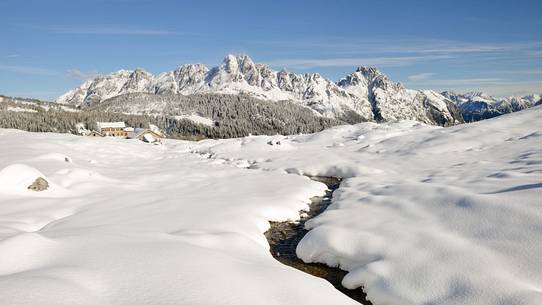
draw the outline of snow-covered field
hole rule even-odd
[[[176,121],[177,120],[186,119],[196,123],[202,124],[207,126],[212,127],[214,123],[215,122],[211,119],[203,116],[199,114],[193,113],[194,114],[175,116]]]
[[[36,113],[37,111],[33,109],[24,108],[18,107],[12,107],[11,106],[7,107],[8,112],[9,111],[16,112],[25,112]]]
[[[355,304],[328,283],[280,264],[271,257],[263,233],[268,227],[268,220],[295,219],[310,197],[322,194],[326,186],[297,174],[345,176],[330,208],[307,224],[311,229],[297,248],[298,255],[307,262],[321,262],[350,271],[342,283],[349,288],[364,285],[372,304],[542,304],[542,165],[542,106],[472,124],[441,128],[408,121],[381,125],[370,123],[337,127],[316,134],[293,136],[255,136],[238,139],[191,142],[170,140],[160,147],[136,141],[0,130],[0,304]],[[38,193],[26,189],[38,175],[49,181],[50,189]]]

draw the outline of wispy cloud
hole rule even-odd
[[[16,58],[20,56],[20,54],[9,54],[5,56],[8,58]]]
[[[78,69],[69,69],[65,71],[65,76],[72,79],[76,79],[85,81],[86,80],[93,78],[99,74],[96,71],[84,72]]]
[[[496,42],[492,43],[457,41],[453,40],[423,39],[368,40],[360,40],[336,37],[332,37],[325,39],[306,41],[252,41],[256,44],[267,45],[271,48],[286,54],[293,51],[301,55],[295,58],[279,58],[267,62],[271,65],[277,67],[286,66],[301,69],[307,69],[321,67],[352,67],[360,65],[366,65],[382,67],[392,67],[425,64],[431,64],[444,62],[465,68],[469,68],[480,62],[513,65],[529,65],[542,54],[542,41],[518,42]],[[329,57],[314,58],[309,54],[324,53]],[[412,82],[419,79],[430,75],[413,76]]]
[[[179,35],[186,35],[190,33],[176,31],[160,29],[143,28],[139,28],[120,26],[102,26],[96,27],[53,27],[47,28],[48,32],[59,34],[86,35],[123,35],[146,36],[156,36]]]
[[[324,50],[330,52],[360,54],[367,53],[390,54],[469,54],[494,53],[524,51],[533,51],[538,52],[542,45],[542,41],[518,42],[510,42],[490,43],[432,39],[415,39],[373,40],[352,40],[351,38],[332,37],[315,41],[286,41],[282,40],[274,41],[254,41],[251,43],[260,44],[289,49]]]
[[[476,78],[454,79],[430,79],[426,78],[418,79],[413,80],[409,78],[412,84],[417,83],[430,86],[449,86],[466,85],[495,84],[499,84],[508,81],[508,80],[501,78]]]
[[[368,57],[346,58],[329,58],[313,59],[295,58],[279,59],[266,62],[271,66],[280,67],[286,66],[300,69],[318,67],[344,67],[367,66],[377,66],[381,67],[390,66],[402,66],[411,64],[420,61],[425,61],[449,59],[453,56],[443,55],[437,55],[435,56],[409,56],[387,57]]]
[[[533,80],[531,81],[510,81],[498,82],[486,85],[482,84],[478,87],[478,90],[483,91],[496,96],[501,97],[516,95],[542,94],[542,80]]]
[[[487,75],[523,75],[527,76],[536,75],[542,75],[542,70],[536,69],[513,69],[509,70],[500,70],[484,71],[480,71],[483,73]]]
[[[542,57],[542,50],[537,50],[539,51],[531,51],[527,52],[527,55],[533,57]]]
[[[38,67],[28,66],[8,65],[4,65],[0,64],[0,71],[19,74],[28,75],[49,76],[59,75],[58,74],[58,72],[51,70]]]
[[[536,93],[538,94],[542,94],[542,80],[519,81],[502,78],[467,78],[463,79],[430,79],[418,82],[414,81],[407,82],[407,85],[412,88],[419,89],[428,89],[428,88],[439,91],[446,90],[452,90],[460,92],[477,91],[482,91],[497,97],[502,97],[514,95],[524,95]]]
[[[434,73],[418,73],[420,74],[416,74],[408,76],[408,80],[413,81],[417,81],[426,80],[430,78],[432,76],[436,74]]]
[[[496,53],[502,53],[524,51],[542,47],[542,42],[507,42],[493,43],[471,42],[448,40],[417,40],[410,42],[406,41],[401,43],[397,46],[392,46],[389,50],[400,52],[424,53],[439,54],[473,54]]]

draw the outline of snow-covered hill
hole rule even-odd
[[[333,203],[324,213],[305,224],[310,230],[297,247],[297,255],[306,262],[320,262],[349,271],[342,281],[344,287],[353,288],[363,286],[373,304],[436,305],[478,304],[493,305],[515,304],[542,305],[542,182],[542,105],[475,123],[443,128],[406,121],[382,124],[367,123],[331,128],[316,134],[297,136],[254,137],[219,141],[205,141],[189,145],[191,149],[219,160],[254,160],[250,167],[254,169],[321,176],[337,176],[348,177],[334,194]],[[281,147],[265,145],[271,140],[282,143]]]
[[[285,70],[275,71],[265,64],[254,63],[251,58],[245,55],[228,55],[219,66],[210,69],[201,64],[186,64],[175,70],[155,76],[141,69],[130,71],[122,70],[106,76],[99,76],[66,93],[57,99],[57,102],[85,107],[95,105],[115,96],[137,92],[157,94],[178,94],[187,95],[199,93],[217,93],[234,94],[245,93],[261,99],[273,101],[290,100],[312,109],[327,118],[338,118],[349,122],[372,121],[393,121],[403,119],[412,119],[427,123],[449,126],[463,121],[453,103],[437,92],[408,90],[399,83],[393,82],[376,69],[361,67],[336,83],[323,77],[319,73],[296,74]]]
[[[318,133],[290,136],[259,136],[198,142],[167,140],[160,146],[116,138],[96,138],[0,129],[0,303],[13,305],[180,304],[248,305],[319,304],[352,305],[357,304],[325,281],[281,264],[272,257],[264,233],[269,227],[269,221],[296,220],[311,196],[322,195],[326,186],[311,180],[300,174],[345,176],[328,209],[305,224],[310,230],[297,247],[297,256],[308,262],[321,262],[348,271],[342,285],[351,288],[363,286],[373,304],[434,305],[482,304],[487,305],[542,305],[542,206],[540,200],[542,196],[542,106],[475,123],[442,128],[412,121],[378,124],[372,122],[331,128]],[[27,188],[39,176],[48,181],[49,188],[38,193]]]
[[[221,94],[197,94],[187,95],[171,94],[127,93],[83,109],[79,109],[70,105],[36,100],[15,98],[0,95],[0,128],[13,128],[29,131],[69,133],[78,134],[82,124],[87,130],[97,130],[96,122],[121,121],[125,122],[130,126],[145,127],[151,124],[157,126],[171,138],[193,139],[239,137],[251,134],[293,134],[317,132],[329,127],[344,124],[345,122],[320,116],[310,109],[289,101],[265,101],[241,94],[237,95]]]
[[[490,118],[504,114],[518,111],[526,109],[542,103],[542,95],[533,94],[524,96],[515,96],[499,99],[482,92],[469,92],[464,94],[460,94],[446,90],[442,95],[453,101],[457,105],[463,116],[465,121],[470,122]]]

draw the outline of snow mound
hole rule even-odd
[[[24,164],[13,164],[6,167],[0,171],[0,193],[14,193],[25,194],[30,192],[28,188],[36,179],[40,177],[48,181],[45,175],[38,170],[34,168]]]
[[[56,172],[51,176],[57,184],[63,187],[69,189],[76,189],[80,190],[87,189],[93,189],[96,185],[103,184],[103,185],[110,184],[114,184],[119,185],[122,183],[120,181],[104,176],[97,172],[90,170],[78,168],[70,168],[68,169],[63,169]],[[128,182],[124,182],[124,184],[128,184]]]
[[[60,153],[49,153],[37,157],[35,158],[36,160],[47,161],[49,160],[52,161],[64,162],[71,163],[73,162],[72,158],[64,154]]]
[[[2,275],[20,272],[30,269],[40,267],[45,258],[45,253],[50,254],[51,247],[52,242],[46,238],[38,234],[32,233],[24,233],[2,240],[0,243],[0,260],[2,263],[0,266],[0,276]]]

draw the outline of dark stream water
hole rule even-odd
[[[341,281],[347,272],[337,268],[333,268],[323,264],[317,263],[305,263],[296,256],[296,248],[298,244],[308,231],[304,227],[306,221],[322,213],[331,203],[332,194],[340,185],[342,179],[334,177],[309,177],[313,180],[324,183],[329,187],[324,197],[313,197],[311,200],[310,209],[306,214],[301,214],[302,216],[299,222],[293,222],[289,221],[283,222],[270,222],[271,228],[265,234],[270,246],[270,251],[274,258],[284,264],[318,277],[325,279],[329,282],[337,289],[346,295],[362,304],[372,305],[362,288],[350,290],[341,285]]]

